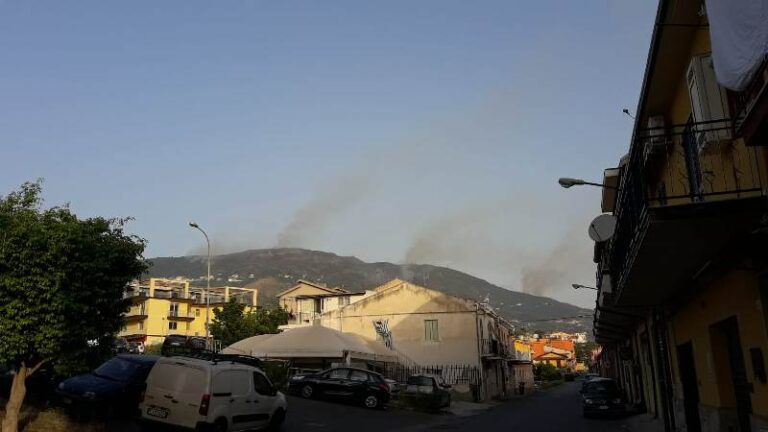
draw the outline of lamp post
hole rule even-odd
[[[562,177],[558,179],[558,183],[564,188],[569,188],[573,186],[582,185],[586,185],[595,186],[603,188],[612,189],[618,190],[618,187],[604,184],[600,183],[588,182],[582,179]]]
[[[598,290],[598,288],[592,287],[587,286],[579,284],[572,284],[573,289],[583,289]]]
[[[206,343],[210,348],[209,333],[209,322],[210,306],[209,295],[210,289],[211,267],[211,247],[209,238],[207,234],[196,222],[192,221],[193,222],[189,222],[189,226],[200,231],[204,235],[207,245],[207,276],[206,281],[205,302],[206,306],[205,325],[205,337]]]

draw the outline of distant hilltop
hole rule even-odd
[[[302,279],[354,291],[362,291],[373,288],[395,278],[399,278],[422,286],[481,302],[488,299],[491,306],[502,316],[518,327],[528,330],[580,332],[586,332],[591,335],[592,311],[552,299],[505,289],[468,274],[441,266],[407,264],[401,265],[383,262],[367,263],[353,256],[339,256],[332,253],[293,248],[251,250],[216,256],[212,260],[213,285],[245,286],[259,289],[259,305],[276,303],[277,293],[295,284],[297,280]],[[151,259],[150,276],[168,278],[181,277],[191,279],[196,286],[205,284],[206,266],[205,257],[195,256],[179,257],[160,257]]]

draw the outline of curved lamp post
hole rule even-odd
[[[207,245],[207,276],[206,281],[205,302],[206,306],[205,325],[205,334],[206,344],[210,346],[209,335],[209,320],[210,308],[209,293],[210,289],[211,267],[211,247],[209,238],[206,232],[195,222],[189,222],[189,226],[200,231],[204,235]]]

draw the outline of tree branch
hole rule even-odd
[[[48,359],[42,359],[44,360],[40,360],[36,365],[29,369],[29,370],[26,376],[28,377],[32,375],[34,373],[44,364],[50,360]]]

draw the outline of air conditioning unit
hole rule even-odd
[[[728,120],[728,109],[726,91],[717,83],[713,65],[711,55],[700,55],[692,58],[686,74],[689,93],[689,97],[694,125],[695,138],[700,152],[713,144],[731,140],[730,122]]]
[[[652,116],[648,118],[647,125],[647,135],[645,140],[644,153],[644,160],[647,161],[650,156],[664,150],[668,142],[663,116]]]

